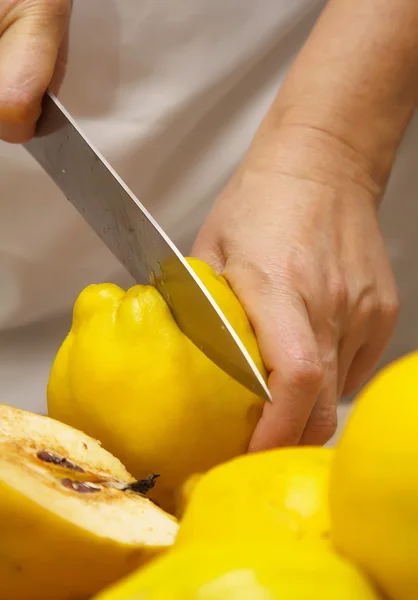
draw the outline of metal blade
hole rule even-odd
[[[144,207],[103,157],[87,140],[67,111],[53,95],[48,93],[45,97],[43,111],[34,137],[24,146],[50,176],[73,205],[137,282],[151,281],[163,296],[180,328],[213,362],[239,382],[262,398],[271,399],[266,383],[240,340],[212,297],[172,242]]]

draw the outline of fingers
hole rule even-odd
[[[301,353],[306,350],[306,346],[293,347],[293,352],[288,353],[283,347],[276,355],[280,362],[280,369],[273,370],[269,379],[269,386],[273,399],[273,404],[265,404],[262,416],[255,430],[250,443],[249,451],[258,451],[281,446],[289,446],[298,444],[314,407],[322,383],[322,366],[317,358],[313,361],[301,357]],[[311,342],[315,343],[313,336]]]
[[[335,329],[331,328],[324,331],[317,338],[318,340],[324,373],[322,385],[315,404],[310,415],[300,440],[300,445],[322,445],[329,441],[336,431],[337,425],[337,407],[339,395],[338,387],[338,339]]]
[[[348,395],[354,393],[372,373],[377,366],[380,359],[391,337],[396,325],[399,309],[399,302],[395,287],[392,285],[391,293],[386,296],[381,298],[379,304],[373,314],[373,318],[369,322],[369,327],[364,338],[364,343],[357,350],[350,364],[344,384],[343,389],[343,394]]]
[[[9,2],[1,17],[0,30],[0,138],[8,142],[21,143],[28,140],[32,136],[41,111],[42,98],[52,79],[58,55],[67,30],[71,9],[71,0],[25,0],[18,2]]]
[[[305,304],[299,296],[287,293],[282,289],[277,295],[271,289],[268,295],[263,295],[263,287],[250,278],[234,277],[234,273],[226,269],[225,274],[235,292],[241,300],[257,335],[267,369],[271,372],[269,385],[273,398],[273,403],[265,404],[262,416],[253,435],[250,445],[250,450],[255,451],[280,446],[298,444],[315,403],[322,384],[323,370],[316,340],[312,330]]]
[[[323,334],[317,337],[324,368],[324,382],[317,401],[307,422],[306,427],[301,439],[301,444],[324,444],[334,435],[337,425],[337,407],[338,401],[342,394],[350,394],[356,391],[373,372],[393,332],[396,323],[398,311],[398,303],[395,288],[388,284],[386,289],[390,290],[389,299],[385,301],[378,293],[364,297],[356,306],[350,319],[345,316],[339,322],[349,324],[347,335],[340,340],[341,329],[335,339],[323,339]]]
[[[337,427],[337,405],[342,393],[361,385],[374,368],[393,331],[398,306],[388,270],[383,268],[378,281],[366,270],[355,280],[337,266],[329,267],[326,271],[313,269],[311,262],[303,269],[278,268],[277,263],[268,261],[262,267],[257,261],[231,257],[221,244],[209,244],[203,235],[194,248],[200,258],[214,265],[218,272],[222,272],[222,265],[227,257],[223,274],[240,300],[254,328],[265,364],[270,373],[269,386],[274,402],[264,406],[262,416],[253,434],[249,447],[249,451],[258,451],[279,446],[298,445],[323,445],[334,435]],[[265,256],[272,257],[272,252],[265,252]]]

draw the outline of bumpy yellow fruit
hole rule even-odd
[[[417,474],[418,456],[418,352],[414,352],[393,363],[379,373],[358,396],[353,413],[346,426],[338,446],[330,480],[330,497],[333,526],[333,538],[338,549],[366,570],[393,600],[416,600],[418,596],[418,482]]]
[[[107,449],[117,456],[138,479],[153,472],[161,475],[153,497],[171,511],[174,505],[174,492],[190,474],[207,469],[245,451],[262,409],[262,401],[219,369],[180,331],[162,297],[154,287],[137,285],[125,292],[114,284],[92,285],[83,291],[75,304],[72,328],[59,351],[53,366],[48,387],[48,404],[50,416],[74,426],[99,439]],[[254,333],[242,307],[224,278],[220,277],[206,264],[190,258],[190,264],[217,301],[260,369],[264,370]]]
[[[83,433],[48,418],[0,405],[0,600],[86,600],[103,588],[124,576],[172,544],[178,528],[176,521],[137,491],[139,482],[135,482],[120,462],[106,451],[94,440]]]
[[[237,458],[213,469],[193,483],[193,488],[180,527],[175,544],[182,545],[194,542],[211,543],[229,539],[275,541],[279,544],[288,539],[310,541],[328,546],[330,530],[328,497],[330,468],[333,457],[333,449],[317,447],[300,447],[273,450],[257,454],[252,454]]]
[[[318,551],[310,547],[297,544],[261,543],[256,544],[231,543],[220,545],[207,546],[191,545],[171,551],[136,573],[99,595],[95,600],[318,600],[377,600],[377,596],[367,580],[350,564],[331,552]]]

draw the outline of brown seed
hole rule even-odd
[[[37,453],[37,458],[45,462],[57,465],[66,468],[79,472],[84,472],[83,468],[73,463],[64,457],[50,451],[46,450],[42,450]]]
[[[95,493],[100,492],[102,488],[98,485],[93,483],[87,482],[82,482],[66,478],[62,480],[61,479],[61,483],[65,488],[73,490],[79,493]]]

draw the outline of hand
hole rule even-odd
[[[68,28],[72,4],[71,0],[0,0],[0,139],[10,142],[19,143],[25,142],[33,135],[37,119],[40,117],[42,97],[49,86],[57,91],[64,72],[67,47],[66,33]]]
[[[254,327],[266,366],[270,373],[269,383],[274,403],[265,405],[263,415],[253,435],[250,449],[257,450],[282,445],[325,443],[334,433],[337,425],[337,403],[340,396],[355,391],[375,367],[394,328],[398,309],[397,292],[377,220],[376,209],[382,190],[371,181],[354,160],[350,148],[321,132],[307,128],[289,127],[270,136],[260,136],[216,203],[197,239],[193,253],[225,275],[242,303]]]

